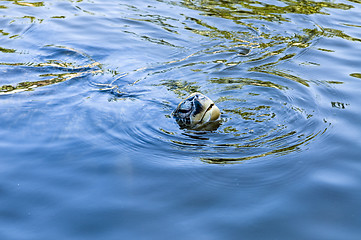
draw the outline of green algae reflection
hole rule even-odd
[[[57,46],[57,49],[63,49],[78,54],[92,62],[92,63],[82,65],[78,65],[74,63],[57,60],[49,60],[43,63],[12,63],[0,62],[0,66],[19,67],[27,68],[32,69],[43,71],[50,71],[50,73],[39,74],[39,78],[43,80],[33,81],[21,81],[16,84],[7,84],[0,86],[0,95],[4,95],[17,93],[27,91],[31,91],[38,87],[42,87],[59,83],[84,76],[88,74],[93,74],[102,73],[103,71],[99,62],[94,61],[91,57],[86,54],[71,48],[61,46]],[[59,73],[51,73],[54,71]]]

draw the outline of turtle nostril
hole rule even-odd
[[[205,99],[205,96],[201,94],[200,94],[196,96],[198,97],[196,98],[201,99]]]

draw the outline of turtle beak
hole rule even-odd
[[[200,119],[200,123],[204,123],[206,122],[213,121],[219,118],[220,114],[220,111],[218,107],[212,102],[210,103],[209,103],[207,108],[203,115],[201,121]]]
[[[194,99],[195,107],[194,118],[194,122],[202,124],[207,122],[216,120],[220,115],[220,111],[218,107],[215,105],[213,101],[204,95],[199,93],[195,95]]]

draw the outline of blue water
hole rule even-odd
[[[72,0],[24,1],[0,0],[0,239],[240,239],[361,239],[361,97],[361,4],[360,0],[340,1],[257,1],[135,0],[131,1],[97,0]],[[202,92],[213,100],[222,111],[221,125],[213,132],[181,129],[170,114],[183,98],[195,91]]]

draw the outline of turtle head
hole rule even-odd
[[[198,128],[206,123],[211,122],[217,120],[220,116],[220,111],[218,107],[214,103],[211,99],[201,93],[195,92],[190,95],[181,102],[174,111],[172,115],[174,116],[177,122],[181,127],[190,128]]]

